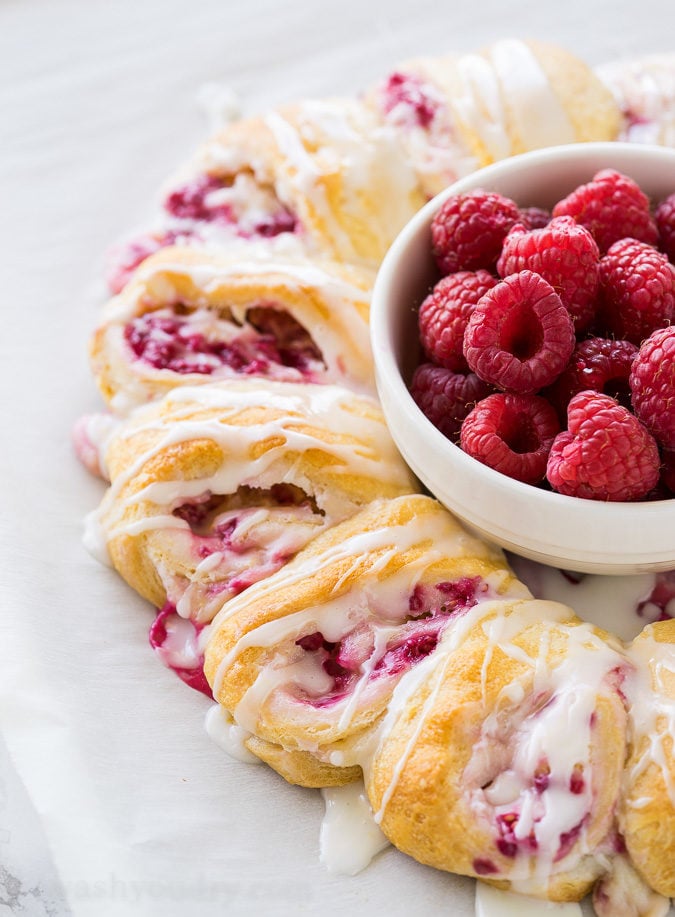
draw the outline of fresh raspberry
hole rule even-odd
[[[649,244],[656,244],[658,237],[656,225],[650,213],[649,199],[632,179],[615,170],[607,169],[598,172],[588,184],[581,185],[565,198],[556,204],[553,210],[553,216],[572,216],[592,233],[602,254],[616,241],[627,236]]]
[[[497,284],[483,296],[470,316],[464,339],[464,354],[470,367],[479,377],[500,389],[524,394],[532,393],[552,383],[565,367],[574,349],[575,339],[573,323],[560,298],[546,280],[531,271],[524,270],[509,276]]]
[[[486,270],[479,270],[475,272],[463,271],[443,277],[422,304],[419,313],[419,327],[421,343],[428,358],[435,363],[456,372],[468,372],[468,366],[462,352],[464,332],[470,315],[478,301],[487,290],[493,287],[498,281]]]
[[[660,238],[660,248],[667,256],[672,263],[675,263],[675,193],[673,193],[659,204],[656,208],[654,215]]]
[[[463,375],[426,362],[417,368],[412,379],[410,389],[413,398],[424,414],[445,436],[454,441],[458,439],[462,422],[475,404],[493,391],[492,387],[481,380],[473,373]]]
[[[573,397],[568,406],[568,429],[556,436],[550,451],[546,475],[552,487],[562,494],[590,499],[620,502],[643,499],[656,485],[659,478],[660,459],[657,444],[649,432],[631,412],[609,396],[591,391],[584,391]]]
[[[611,334],[619,339],[626,339],[638,345],[655,330],[669,322],[675,313],[675,267],[667,261],[666,256],[647,244],[628,238],[614,243],[600,262],[600,320]]]
[[[432,220],[431,231],[433,254],[442,273],[448,274],[463,270],[492,269],[500,253],[502,242],[507,232],[519,219],[520,214],[517,205],[511,200],[497,193],[478,190],[450,197],[441,207]]]
[[[643,342],[633,363],[629,381],[634,412],[665,450],[675,450],[675,325],[656,330],[647,340]]]
[[[584,330],[590,325],[595,313],[594,305],[599,283],[599,250],[590,232],[570,217],[556,217],[544,228],[527,231],[520,225],[516,225],[505,238],[501,255],[497,264],[497,270],[501,278],[525,269],[537,273],[550,283],[570,313],[577,332]]]
[[[591,337],[577,344],[568,365],[555,382],[543,393],[555,407],[560,418],[564,421],[567,415],[567,405],[573,396],[584,390],[592,390],[603,393],[615,398],[626,407],[630,407],[629,373],[638,347],[628,341]]]
[[[520,208],[520,222],[528,229],[532,230],[545,227],[551,221],[551,213],[543,209],[536,207]]]
[[[460,444],[463,450],[482,463],[500,472],[525,483],[534,484],[541,482],[545,475],[548,454],[552,443],[560,428],[555,411],[545,399],[539,396],[507,393],[499,393],[490,395],[479,402],[462,423]]]

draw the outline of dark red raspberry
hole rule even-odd
[[[419,325],[420,339],[427,357],[433,362],[456,372],[468,372],[468,366],[463,354],[463,341],[465,329],[470,315],[481,296],[498,282],[490,273],[484,270],[479,270],[475,272],[461,271],[442,278],[422,304],[419,313]]]
[[[568,407],[568,430],[557,435],[550,450],[546,475],[552,487],[562,494],[590,499],[617,502],[640,500],[656,486],[659,478],[660,459],[656,442],[648,431],[632,413],[609,396],[591,391],[585,391],[574,396]]]
[[[541,228],[547,225],[551,219],[551,213],[538,207],[520,208],[520,221],[526,228],[531,230]]]
[[[675,450],[675,325],[656,330],[647,340],[643,342],[633,363],[630,379],[631,399],[635,413],[664,449]]]
[[[655,220],[659,234],[660,242],[659,247],[667,256],[672,263],[675,263],[675,193],[673,193],[657,206],[654,214]]]
[[[497,193],[478,190],[449,197],[434,216],[431,226],[432,250],[439,268],[444,275],[464,270],[493,269],[501,250],[502,241],[509,230],[520,218],[518,206],[511,200]]]
[[[543,393],[555,407],[562,422],[566,421],[568,403],[574,395],[585,390],[592,390],[603,393],[615,398],[626,407],[630,407],[629,373],[638,347],[627,341],[593,337],[581,342],[577,345],[567,366],[555,382]]]
[[[590,325],[595,313],[595,303],[599,280],[599,250],[590,232],[578,224],[570,217],[556,217],[544,228],[527,231],[521,226],[515,226],[505,238],[501,255],[496,266],[501,278],[525,269],[537,273],[550,283],[570,313],[577,332],[584,330]]]
[[[661,454],[662,464],[660,482],[669,494],[675,494],[675,451],[663,450]]]
[[[466,375],[453,372],[447,369],[426,362],[417,368],[412,379],[410,389],[413,398],[424,414],[445,436],[454,441],[458,439],[462,422],[475,404],[492,392],[492,388],[472,373]]]
[[[484,295],[470,316],[464,338],[464,354],[471,369],[483,380],[503,390],[525,394],[535,392],[552,383],[565,367],[574,349],[575,340],[573,323],[568,312],[549,283],[534,272],[525,270],[505,278]]]
[[[613,243],[622,238],[629,237],[651,244],[656,244],[658,237],[656,225],[650,213],[649,199],[632,179],[615,170],[606,169],[598,172],[591,182],[580,186],[565,198],[556,204],[553,210],[553,216],[571,216],[591,232],[597,243],[601,253],[606,252]]]
[[[600,320],[611,334],[619,339],[626,339],[638,345],[655,330],[669,322],[675,313],[675,268],[664,255],[649,245],[632,239],[622,239],[612,245],[600,262],[600,287],[601,291]]]
[[[540,396],[505,393],[491,394],[479,402],[469,414],[462,425],[460,443],[463,450],[482,463],[500,472],[525,483],[536,484],[544,479],[549,450],[560,427],[555,412],[548,402]]]

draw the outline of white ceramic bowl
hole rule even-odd
[[[375,286],[371,314],[371,332],[379,395],[392,434],[407,463],[427,488],[472,529],[509,550],[544,563],[575,571],[614,574],[675,569],[675,500],[635,503],[609,503],[568,497],[518,482],[474,460],[442,435],[416,406],[406,386],[418,361],[416,310],[437,277],[431,253],[430,225],[433,215],[450,195],[479,188],[500,192],[523,206],[549,207],[602,168],[614,168],[631,176],[655,202],[675,191],[675,149],[619,143],[590,143],[544,149],[514,157],[485,168],[455,183],[428,203],[401,231],[382,263]]]

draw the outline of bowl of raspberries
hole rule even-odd
[[[590,143],[550,148],[512,157],[461,179],[428,203],[404,228],[383,261],[373,293],[371,329],[378,390],[391,432],[407,462],[426,488],[474,530],[505,548],[538,561],[575,571],[618,574],[675,568],[675,150],[638,144]]]

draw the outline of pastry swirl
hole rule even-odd
[[[273,260],[250,256],[247,260],[227,253],[215,256],[196,248],[168,248],[148,258],[124,291],[107,304],[90,348],[93,372],[103,397],[117,413],[126,413],[133,407],[161,397],[176,386],[202,384],[226,378],[257,377],[279,381],[337,383],[374,392],[368,322],[371,273],[344,265],[315,263],[302,259]]]
[[[257,739],[248,748],[259,755],[261,741],[278,749],[277,760],[266,759],[275,768],[282,761],[286,778],[307,785],[322,785],[327,771],[352,780],[361,760],[358,748],[387,709],[393,687],[405,673],[434,650],[446,628],[475,605],[501,595],[528,594],[508,568],[501,552],[468,533],[445,509],[429,497],[417,495],[375,502],[348,520],[322,533],[279,572],[226,604],[214,622],[206,651],[205,671],[217,699],[241,726]],[[296,753],[303,752],[302,767],[291,768],[289,762]]]
[[[415,482],[390,438],[377,401],[336,386],[246,380],[175,389],[161,401],[136,410],[108,441],[103,460],[112,483],[92,521],[107,548],[112,564],[132,587],[158,608],[173,602],[181,616],[205,623],[227,599],[280,567],[319,532],[351,515],[375,498],[395,496],[415,490]]]

